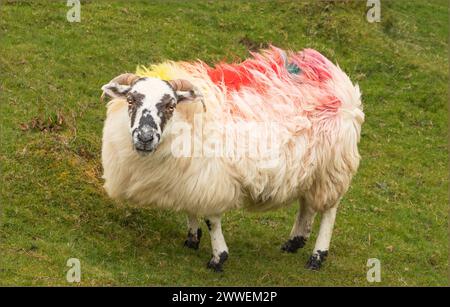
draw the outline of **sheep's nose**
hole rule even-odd
[[[149,127],[144,126],[144,127],[140,129],[137,135],[138,140],[143,143],[149,143],[153,141],[153,133],[151,128]]]

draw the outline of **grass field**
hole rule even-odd
[[[380,24],[366,21],[366,1],[327,2],[311,1],[151,1],[81,1],[81,23],[68,23],[66,1],[5,1],[0,3],[1,182],[0,285],[66,285],[67,259],[74,257],[81,260],[81,285],[380,285],[448,285],[448,278],[448,65],[448,8],[446,0],[424,1],[382,1]],[[134,70],[138,64],[148,64],[165,60],[193,60],[199,58],[209,63],[242,59],[248,56],[247,49],[261,47],[268,43],[287,49],[315,48],[339,65],[361,86],[366,117],[360,145],[363,160],[350,190],[342,202],[337,219],[329,258],[320,272],[307,271],[304,266],[312,250],[317,227],[306,247],[295,254],[282,254],[279,247],[289,235],[297,207],[263,214],[232,212],[224,217],[223,226],[230,252],[224,273],[212,273],[205,267],[210,255],[209,237],[205,236],[198,252],[182,247],[187,232],[184,214],[136,208],[126,203],[118,204],[108,199],[102,188],[100,156],[102,127],[106,109],[99,99],[101,86],[119,73]],[[381,283],[371,284],[366,279],[368,257],[381,260]]]

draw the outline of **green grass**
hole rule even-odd
[[[0,285],[69,285],[65,279],[67,259],[73,257],[81,259],[82,285],[372,285],[366,281],[367,258],[381,259],[382,285],[447,285],[448,247],[448,167],[447,134],[448,61],[447,57],[448,17],[447,1],[382,1],[381,23],[370,24],[365,20],[366,1],[345,2],[255,1],[153,1],[82,1],[80,24],[66,22],[66,1],[2,1],[0,15],[1,174]],[[224,217],[223,227],[231,253],[222,275],[205,269],[210,255],[209,238],[206,234],[198,252],[182,247],[187,232],[184,214],[136,208],[126,203],[118,204],[110,200],[102,189],[100,155],[102,126],[106,109],[99,99],[101,85],[119,73],[134,70],[137,64],[148,64],[166,59],[214,61],[243,59],[249,55],[242,39],[258,46],[271,42],[279,47],[297,50],[308,47],[317,49],[339,65],[361,86],[366,117],[360,145],[363,160],[351,188],[343,200],[338,214],[329,258],[320,272],[306,271],[304,264],[312,250],[317,228],[305,248],[295,254],[282,254],[278,248],[289,234],[297,207],[263,214],[232,212]]]

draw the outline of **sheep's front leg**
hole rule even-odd
[[[306,265],[308,269],[316,270],[320,269],[321,266],[326,257],[327,257],[330,243],[334,225],[337,210],[337,206],[333,207],[334,208],[329,209],[322,214],[322,218],[319,232],[314,249],[313,253],[309,259]]]
[[[217,272],[221,272],[222,270],[223,263],[227,260],[228,256],[228,248],[225,241],[224,237],[222,233],[221,222],[221,216],[219,215],[217,216],[210,216],[205,219],[210,235],[211,239],[212,249],[212,259],[208,262],[207,266]]]
[[[300,200],[300,209],[297,215],[295,222],[291,231],[290,238],[282,245],[281,250],[287,252],[294,253],[300,248],[304,246],[311,233],[312,226],[316,213],[310,205],[305,201]]]
[[[188,235],[187,239],[184,243],[184,246],[189,247],[187,248],[198,249],[199,245],[202,234],[201,228],[199,226],[197,216],[189,214],[187,218],[188,228]]]

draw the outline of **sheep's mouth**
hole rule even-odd
[[[153,152],[154,152],[155,148],[140,148],[135,146],[135,150],[138,154],[142,156],[146,156]]]
[[[145,156],[155,151],[157,146],[158,145],[147,144],[137,143],[139,144],[134,144],[134,148],[137,153],[142,156]]]
[[[146,156],[152,152],[152,150],[138,149],[136,149],[136,151],[139,155],[144,156]]]

